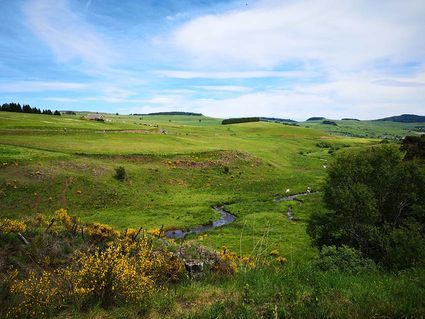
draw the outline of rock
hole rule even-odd
[[[185,264],[185,268],[188,275],[191,279],[195,274],[202,272],[204,267],[204,263],[200,261],[193,261],[191,262],[186,262]]]

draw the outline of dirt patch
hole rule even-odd
[[[157,130],[146,130],[138,129],[134,129],[132,130],[112,130],[96,131],[96,133],[125,133],[142,134],[146,134],[157,133]]]
[[[336,136],[320,136],[321,139],[336,139]]]
[[[174,167],[197,168],[206,168],[222,166],[226,166],[238,161],[252,162],[253,164],[257,164],[261,162],[261,160],[249,154],[241,152],[233,151],[221,151],[219,152],[212,152],[208,153],[194,154],[189,157],[182,157],[177,159],[171,160],[165,160],[164,163],[170,166]]]
[[[35,195],[36,197],[36,199],[32,209],[33,212],[36,213],[38,212],[38,208],[41,202],[41,196],[39,194]]]
[[[99,176],[105,174],[107,171],[107,169],[103,167],[99,166],[94,166],[82,163],[77,163],[69,161],[69,162],[65,161],[61,161],[57,164],[59,168],[73,170],[73,171],[86,172],[86,173],[91,172],[91,174],[95,176]]]

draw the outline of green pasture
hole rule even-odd
[[[230,125],[221,125],[221,120],[204,117],[188,116],[136,116],[104,115],[109,120],[104,123],[80,119],[81,115],[54,116],[1,112],[0,121],[0,210],[3,217],[23,217],[37,213],[51,213],[60,208],[67,208],[71,214],[78,215],[85,222],[98,222],[110,224],[118,228],[184,228],[209,223],[219,218],[219,214],[212,207],[218,204],[226,204],[226,209],[238,217],[233,224],[209,232],[207,236],[191,236],[189,240],[199,241],[216,248],[224,245],[245,255],[252,253],[252,249],[278,250],[282,255],[308,259],[314,254],[305,231],[305,223],[311,210],[323,209],[320,194],[303,198],[305,202],[273,202],[274,197],[289,190],[289,194],[304,192],[308,186],[319,191],[325,176],[327,163],[332,160],[332,153],[342,149],[375,144],[378,140],[330,136],[322,131],[309,128],[262,122]],[[128,177],[124,182],[114,178],[114,168],[124,166]],[[288,205],[292,205],[297,221],[289,222],[285,216]],[[157,126],[167,132],[162,135]]]
[[[317,121],[308,121],[300,123],[301,126],[324,131],[334,135],[368,138],[379,138],[383,139],[386,138],[390,139],[401,138],[407,135],[423,134],[425,127],[425,123],[405,123],[386,121],[366,121],[344,120],[331,120],[338,125],[322,124],[322,120]]]

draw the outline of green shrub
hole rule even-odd
[[[126,171],[124,167],[120,166],[116,168],[115,169],[115,173],[114,177],[117,179],[122,181],[126,179],[127,177]]]
[[[396,147],[388,144],[359,151],[340,152],[328,170],[328,175],[324,188],[324,201],[329,211],[323,212],[314,212],[310,217],[307,230],[315,245],[319,247],[333,245],[339,247],[346,245],[360,250],[362,254],[387,267],[400,269],[418,265],[425,263],[424,241],[425,219],[425,174],[423,168],[413,161],[403,161],[403,155]]]
[[[332,145],[330,143],[323,141],[320,142],[315,145],[320,148],[330,148]]]
[[[335,246],[323,246],[320,252],[319,258],[316,262],[316,266],[320,269],[325,271],[334,270],[339,270],[355,274],[365,269],[369,270],[375,267],[374,262],[370,260],[363,258],[359,250],[344,245],[338,248]]]

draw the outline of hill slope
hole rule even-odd
[[[401,114],[403,115],[389,117],[376,120],[374,121],[389,121],[393,122],[410,123],[420,123],[425,122],[425,116],[421,116],[412,114]]]

